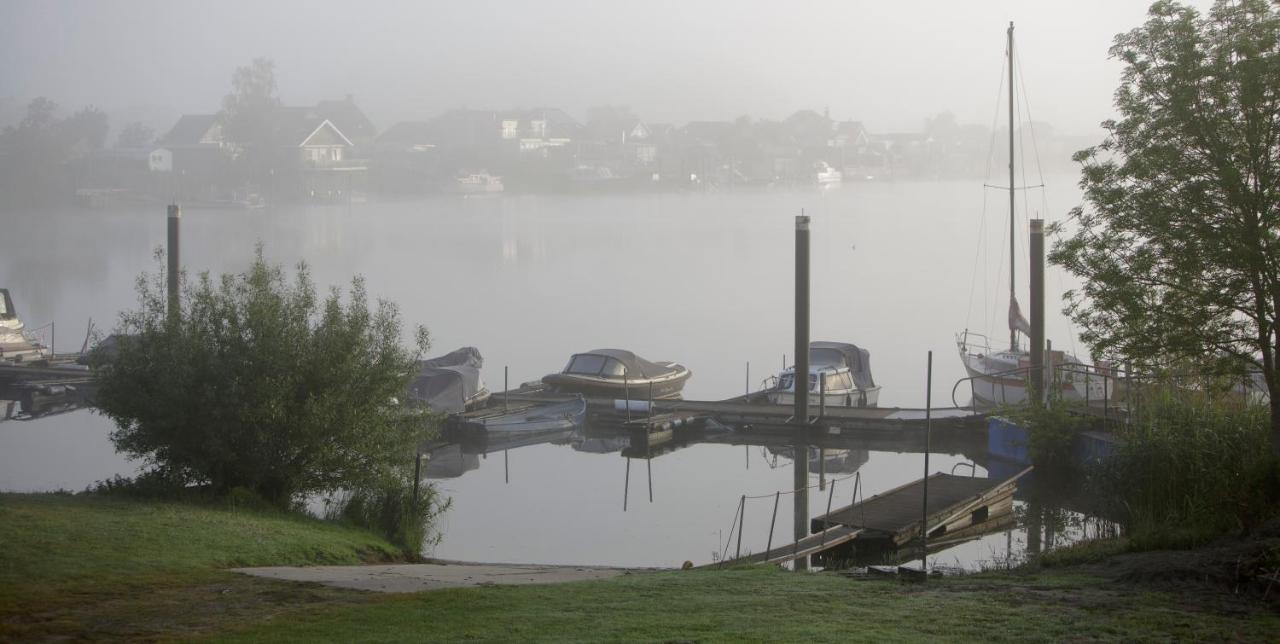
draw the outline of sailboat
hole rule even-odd
[[[1028,379],[1031,363],[1029,350],[1019,345],[1019,335],[1030,338],[1030,325],[1022,314],[1016,297],[1015,280],[1016,256],[1015,184],[1014,107],[1014,27],[1011,21],[1007,32],[1009,129],[1009,238],[1010,242],[1009,269],[1009,308],[1008,312],[1009,344],[1007,349],[994,349],[988,336],[966,330],[955,337],[959,352],[972,386],[973,404],[977,406],[1012,405],[1028,402]],[[1105,370],[1087,366],[1074,356],[1061,351],[1045,351],[1045,363],[1056,372],[1056,377],[1046,379],[1046,387],[1056,381],[1057,394],[1066,399],[1089,399],[1102,401],[1109,392]],[[1096,372],[1100,376],[1085,376]]]

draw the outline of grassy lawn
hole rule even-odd
[[[327,640],[403,641],[427,639],[512,641],[619,640],[678,641],[780,640],[785,641],[1054,641],[1088,639],[1170,639],[1272,641],[1280,630],[1280,615],[1256,603],[1250,608],[1113,584],[1096,577],[1058,572],[1024,576],[981,576],[908,584],[892,581],[857,581],[825,574],[799,576],[779,570],[755,569],[638,574],[614,580],[553,586],[497,587],[452,590],[388,597],[365,605],[299,612],[288,619],[254,626],[217,638],[226,641],[283,642]]]
[[[177,504],[132,501],[83,495],[0,494],[0,641],[72,634],[84,636],[112,635],[129,639],[210,626],[237,616],[259,614],[262,607],[346,598],[351,594],[331,592],[326,589],[302,589],[286,584],[261,584],[221,569],[247,565],[353,564],[394,558],[398,551],[384,540],[368,533],[302,517]]]
[[[204,507],[58,495],[0,495],[0,641],[65,639],[273,641],[564,640],[928,640],[1225,639],[1271,642],[1280,631],[1280,611],[1254,597],[1239,597],[1217,587],[1154,587],[1114,581],[1096,561],[1033,572],[958,577],[919,584],[849,579],[829,574],[798,575],[765,568],[630,574],[613,580],[546,586],[480,587],[404,595],[382,595],[246,577],[224,571],[227,566],[358,562],[393,558],[396,549],[369,534],[303,518]]]

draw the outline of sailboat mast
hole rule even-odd
[[[1015,300],[1015,206],[1014,141],[1014,73],[1013,34],[1014,26],[1011,20],[1007,31],[1008,73],[1009,94],[1008,98],[1009,108],[1008,122],[1009,134],[1008,142],[1009,148],[1009,205],[1010,218],[1009,222],[1010,264],[1010,306]],[[1010,328],[1010,351],[1017,351],[1016,329]]]

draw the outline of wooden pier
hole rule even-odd
[[[630,428],[652,417],[672,422],[673,428],[693,418],[708,419],[743,430],[760,433],[794,434],[798,431],[821,432],[832,434],[882,431],[894,433],[909,432],[923,432],[927,424],[926,410],[917,408],[812,406],[807,425],[794,422],[792,405],[769,404],[760,392],[717,401],[680,400],[655,400],[650,402],[641,397],[631,398],[631,404],[643,403],[652,407],[644,411],[626,411],[626,405],[619,411],[616,399],[587,398],[589,416],[599,422],[611,422]],[[933,430],[981,428],[987,417],[985,413],[968,408],[935,408],[930,411]],[[565,395],[546,392],[542,386],[532,383],[511,391],[493,394],[490,407],[507,399],[508,404],[530,401],[550,401],[566,399]]]
[[[1011,512],[1013,495],[1018,480],[1032,469],[1028,468],[1013,477],[1002,481],[940,473],[928,476],[928,534],[931,539],[980,524],[992,518]],[[896,547],[920,538],[924,485],[922,478],[855,504],[834,510],[811,520],[811,530],[820,531],[836,525],[862,530],[863,538],[890,539]]]
[[[918,539],[921,532],[924,482],[920,479],[812,519],[810,523],[811,534],[797,542],[703,566],[714,567],[754,564],[779,564],[818,554],[846,544],[873,541],[882,546],[897,548]],[[927,521],[929,540],[950,546],[959,541],[1011,526],[1013,496],[1018,480],[1032,470],[1028,468],[1011,478],[996,480],[937,473],[929,476]]]

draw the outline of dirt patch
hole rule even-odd
[[[415,592],[445,588],[473,586],[547,584],[604,579],[631,572],[625,569],[598,567],[461,563],[427,563],[422,564],[242,568],[233,570],[239,573],[281,580],[316,583],[334,587],[381,592]]]
[[[1251,537],[1243,539],[1224,540],[1195,550],[1166,550],[1115,555],[1100,563],[1082,566],[1088,572],[1121,584],[1138,585],[1155,590],[1178,591],[1198,591],[1261,599],[1275,606],[1280,606],[1280,537]]]
[[[189,584],[180,582],[99,592],[78,592],[61,595],[54,599],[15,607],[12,613],[0,612],[0,641],[94,640],[144,642],[183,639],[265,621],[296,609],[327,605],[342,606],[370,601],[371,595],[312,584],[297,584],[219,572],[206,580]]]

